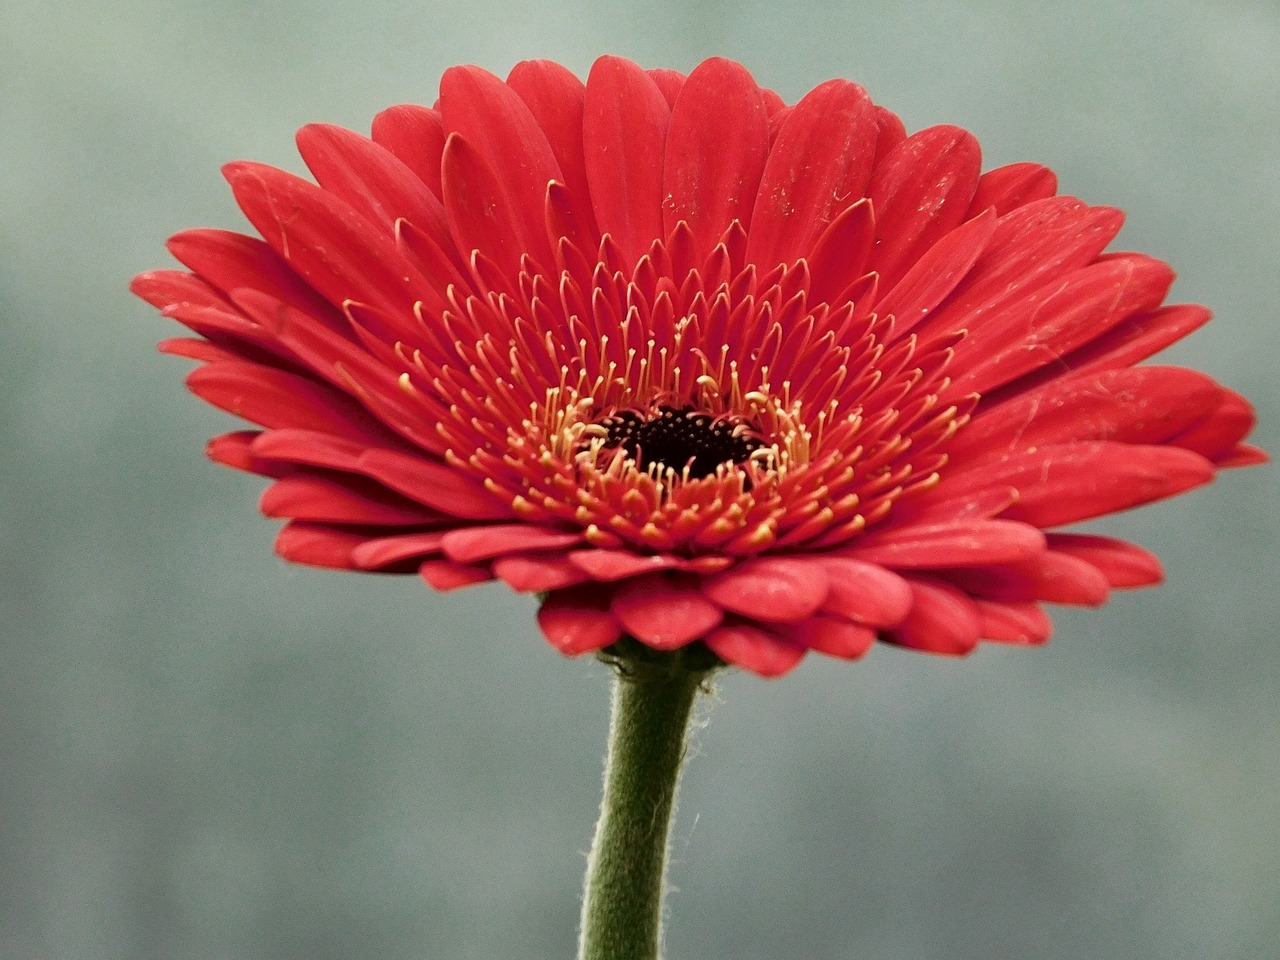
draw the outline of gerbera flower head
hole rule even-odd
[[[160,349],[202,362],[187,380],[192,392],[256,425],[212,440],[212,460],[273,478],[260,504],[267,515],[286,519],[276,550],[292,561],[360,571],[417,572],[439,590],[496,579],[544,597],[538,619],[549,641],[569,655],[635,642],[659,652],[693,647],[766,676],[786,672],[809,651],[856,659],[878,640],[934,653],[966,654],[981,640],[1039,644],[1051,633],[1042,603],[1101,604],[1113,588],[1152,585],[1162,576],[1157,558],[1129,542],[1056,529],[1185,491],[1265,456],[1242,442],[1254,420],[1247,401],[1194,370],[1138,364],[1207,321],[1205,307],[1163,304],[1174,274],[1164,262],[1136,253],[1105,252],[1122,223],[1121,213],[1058,194],[1051,170],[1025,162],[982,172],[976,138],[953,125],[912,133],[854,83],[833,79],[789,107],[733,61],[709,59],[687,76],[606,56],[583,82],[553,62],[522,62],[504,81],[474,66],[448,70],[435,107],[394,106],[375,117],[371,139],[325,124],[302,128],[297,145],[316,182],[247,161],[224,168],[238,203],[262,239],[209,229],[177,234],[168,247],[188,270],[143,273],[132,289],[198,336],[164,341]]]

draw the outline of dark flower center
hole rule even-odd
[[[664,471],[668,468],[681,476],[687,468],[689,479],[702,479],[713,474],[720,464],[741,464],[764,445],[752,432],[749,424],[735,418],[716,417],[687,408],[679,409],[663,406],[648,415],[631,411],[620,412],[601,423],[607,430],[605,448],[624,450],[640,469],[645,470],[655,466]]]

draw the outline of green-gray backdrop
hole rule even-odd
[[[1272,0],[907,3],[503,0],[314,3],[6,0],[0,13],[0,948],[4,960],[356,960],[562,958],[572,955],[579,883],[596,802],[609,684],[601,666],[563,660],[536,636],[532,602],[492,587],[438,597],[412,578],[380,580],[287,567],[269,553],[274,526],[255,515],[260,480],[213,467],[200,456],[205,437],[232,424],[182,391],[183,362],[155,355],[152,342],[175,331],[124,291],[133,272],[169,264],[160,242],[180,227],[243,225],[216,168],[226,159],[255,158],[297,170],[291,132],[313,119],[364,129],[375,112],[394,101],[432,101],[443,68],[471,61],[503,74],[520,58],[554,57],[581,74],[604,51],[686,70],[713,52],[735,57],[790,100],[831,75],[855,78],[914,127],[954,121],[978,133],[990,164],[1033,158],[1057,168],[1065,191],[1130,211],[1121,244],[1166,258],[1181,272],[1175,297],[1214,305],[1218,320],[1172,353],[1255,397],[1263,419],[1258,442],[1280,451],[1277,310],[1280,299],[1280,12]],[[675,838],[670,957],[907,960],[1259,960],[1280,943],[1280,743],[1276,470],[1229,474],[1217,485],[1106,525],[1159,551],[1168,565],[1167,587],[1120,597],[1102,611],[1058,613],[1056,641],[1041,651],[987,649],[960,663],[880,649],[856,666],[813,659],[782,682],[726,676],[688,773]]]

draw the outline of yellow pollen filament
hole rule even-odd
[[[659,545],[667,543],[670,538],[652,522],[648,522],[640,531],[640,538],[653,545]]]
[[[857,507],[860,502],[859,494],[851,493],[843,497],[832,505],[833,510],[843,513],[850,511]]]
[[[941,481],[941,476],[937,471],[925,478],[916,485],[916,489],[920,490],[924,490],[932,488],[938,485]]]
[[[640,491],[635,489],[630,489],[623,495],[622,502],[622,507],[629,512],[639,514],[648,512],[650,508],[650,504]]]
[[[954,436],[968,420],[970,418],[966,417],[965,418],[949,420],[945,430],[939,439],[943,441],[947,440]]]
[[[397,381],[400,388],[403,392],[410,395],[414,395],[416,391],[409,374],[407,372],[399,374]]]
[[[526,516],[536,513],[536,509],[534,505],[524,497],[520,495],[517,495],[511,499],[511,507],[517,513]]]
[[[873,522],[880,519],[887,514],[892,507],[893,502],[897,500],[901,495],[902,491],[902,487],[897,487],[884,496],[884,498],[871,510],[864,516],[864,522]]]

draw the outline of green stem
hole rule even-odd
[[[669,656],[655,661],[617,660],[612,717],[601,814],[588,862],[578,960],[659,960],[662,910],[669,831],[685,749],[686,733],[698,688],[709,674],[703,664],[694,665],[681,656]]]

